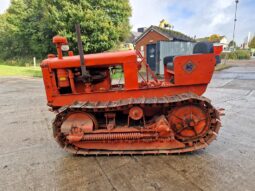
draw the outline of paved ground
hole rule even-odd
[[[54,115],[47,111],[42,80],[40,79],[0,78],[0,173],[0,190],[91,190],[95,191],[122,190],[152,191],[171,190],[221,190],[249,191],[255,190],[255,69],[255,64],[241,65],[216,73],[205,96],[211,98],[215,106],[226,108],[226,115],[223,119],[223,126],[217,141],[213,142],[207,149],[190,154],[165,156],[138,156],[132,157],[128,156],[116,157],[75,157],[66,153],[59,148],[52,138],[51,123]]]

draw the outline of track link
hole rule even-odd
[[[207,147],[216,137],[218,133],[221,126],[221,123],[219,115],[219,111],[212,106],[209,99],[197,95],[192,93],[186,93],[173,96],[166,96],[158,98],[145,98],[143,97],[134,99],[134,98],[123,100],[112,101],[106,102],[76,102],[71,105],[62,107],[57,111],[58,113],[53,123],[53,134],[56,140],[61,147],[68,152],[73,154],[84,155],[109,155],[146,155],[169,154],[190,152],[202,149]],[[210,117],[210,128],[202,138],[186,141],[181,141],[185,144],[185,148],[164,150],[128,151],[120,151],[98,150],[89,150],[81,149],[77,148],[70,144],[66,143],[64,135],[60,131],[61,126],[67,115],[71,112],[77,112],[75,111],[92,113],[95,112],[102,112],[117,111],[126,109],[136,105],[157,106],[167,107],[170,110],[174,108],[183,104],[187,104],[189,103],[204,104],[207,112]]]

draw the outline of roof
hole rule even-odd
[[[161,28],[157,26],[153,26],[153,25],[151,26],[147,29],[146,29],[144,33],[137,38],[136,38],[134,42],[135,44],[140,40],[146,35],[153,30],[153,31],[157,32],[162,35],[169,39],[170,40],[175,40],[184,41],[193,42],[194,40],[194,39],[180,32],[172,30]]]
[[[143,33],[141,32],[134,32],[136,31],[132,32],[132,35],[136,38],[137,38]]]
[[[126,41],[126,43],[131,43],[135,42],[135,40],[143,33],[139,32],[131,32],[130,36]]]
[[[196,41],[199,42],[209,42],[209,38],[211,37],[204,37],[202,38],[197,38]],[[225,39],[225,36],[220,36],[219,40],[221,41],[224,37]],[[219,42],[219,41],[218,40],[218,42]]]

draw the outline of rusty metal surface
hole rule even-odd
[[[219,116],[219,112],[210,104],[210,100],[204,97],[198,96],[196,94],[188,93],[183,94],[179,94],[175,96],[166,96],[158,98],[144,98],[144,97],[136,99],[132,98],[124,100],[111,101],[107,102],[76,102],[72,105],[63,107],[59,109],[55,120],[53,123],[53,133],[56,140],[59,144],[62,147],[68,152],[73,154],[92,155],[124,155],[143,154],[141,155],[150,154],[165,154],[182,153],[189,152],[205,148],[215,139],[221,126],[221,124]],[[139,151],[136,151],[135,146],[131,148],[135,149],[133,150],[129,150],[123,149],[127,146],[125,144],[121,147],[122,142],[126,139],[135,139],[144,138],[145,134],[140,134],[134,133],[130,135],[126,133],[120,133],[116,135],[110,133],[109,135],[104,134],[86,135],[83,136],[83,141],[100,140],[103,142],[114,138],[116,139],[120,139],[121,142],[115,142],[116,146],[120,145],[119,146],[117,152],[115,148],[111,150],[105,146],[100,150],[100,147],[93,147],[89,146],[88,148],[97,148],[96,150],[86,149],[80,148],[81,143],[75,144],[70,144],[65,141],[65,137],[60,131],[62,123],[65,121],[66,117],[70,113],[79,111],[80,112],[95,112],[100,110],[101,112],[110,111],[117,111],[128,108],[132,108],[134,106],[138,106],[142,104],[148,106],[159,106],[167,108],[170,105],[174,106],[176,105],[180,105],[183,103],[191,103],[194,102],[200,102],[206,104],[207,108],[208,115],[210,115],[210,122],[211,126],[200,138],[184,142],[186,147],[181,146],[178,148],[174,146],[170,149],[166,149],[162,148],[150,150],[144,144],[144,152],[141,148],[138,142]],[[151,138],[152,134],[150,134],[147,138]],[[181,145],[178,142],[177,145]],[[81,140],[81,137],[78,138]],[[101,150],[104,148],[105,150]]]

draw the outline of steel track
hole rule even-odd
[[[221,120],[220,122],[219,112],[211,105],[210,100],[204,97],[198,96],[192,93],[187,93],[173,96],[166,96],[159,98],[146,98],[142,97],[136,99],[132,98],[124,100],[111,101],[107,102],[76,102],[71,105],[62,107],[57,111],[58,113],[53,123],[53,134],[56,140],[61,147],[68,152],[73,154],[84,155],[122,155],[149,155],[166,154],[183,153],[190,152],[202,149],[207,147],[216,137],[221,126]],[[97,112],[102,112],[117,111],[126,109],[136,105],[149,106],[160,106],[172,109],[179,106],[190,103],[202,104],[205,106],[207,114],[210,116],[210,128],[206,134],[198,139],[186,141],[184,142],[186,146],[185,148],[165,150],[161,150],[127,151],[121,151],[99,150],[88,150],[75,148],[73,145],[67,143],[64,136],[60,131],[61,126],[67,115],[71,112],[86,112],[90,113]]]

